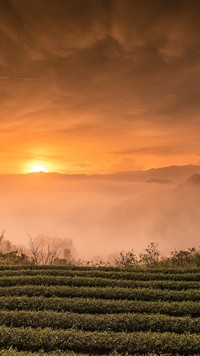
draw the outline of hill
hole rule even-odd
[[[200,270],[177,270],[153,269],[149,270],[135,269],[131,270],[112,268],[100,268],[59,266],[11,267],[0,266],[0,289],[1,295],[0,312],[0,336],[1,354],[5,356],[37,356],[37,352],[41,351],[40,355],[52,355],[56,356],[73,355],[116,355],[134,355],[136,350],[138,355],[155,354],[153,355],[168,354],[197,355],[200,349],[199,321],[200,296],[199,292],[200,284],[199,280]]]
[[[200,204],[200,174],[194,174],[181,184],[174,187],[172,184],[171,189],[161,189],[126,199],[121,203],[112,208],[106,218],[105,224],[110,227],[110,234],[115,235],[117,241],[123,236],[129,236],[129,240],[132,241],[132,245],[137,251],[137,240],[140,244],[145,241],[157,241],[162,246],[164,246],[164,250],[169,252],[172,245],[175,248],[188,248],[188,241],[192,241],[192,245],[199,246],[200,216],[199,208]]]

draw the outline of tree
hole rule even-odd
[[[158,249],[158,243],[152,242],[147,246],[146,250],[145,248],[146,253],[141,253],[139,257],[140,257],[140,263],[148,267],[152,267],[157,265],[160,259],[161,255]]]
[[[12,251],[10,252],[0,252],[0,264],[3,265],[28,265],[30,264],[30,260],[29,260],[28,256],[27,256],[23,253],[20,254],[18,251]]]
[[[138,263],[137,257],[134,252],[135,251],[131,250],[126,252],[121,251],[118,257],[115,258],[115,262],[116,266],[123,267],[132,267],[137,265]]]
[[[0,235],[0,264],[5,265],[25,265],[30,264],[29,258],[28,257],[24,252],[22,248],[14,246],[10,241],[5,239],[5,231],[3,230]]]
[[[198,250],[194,247],[193,247],[186,250],[181,250],[177,251],[177,250],[171,252],[171,257],[170,259],[172,267],[199,267],[200,265],[200,251]]]
[[[32,257],[34,264],[39,265],[51,265],[53,264],[55,259],[59,257],[60,252],[61,244],[56,241],[56,239],[52,239],[47,242],[44,241],[44,239],[33,238],[29,235],[29,246]]]
[[[74,260],[70,249],[69,248],[65,248],[63,252],[63,258],[56,257],[53,262],[54,265],[68,265],[75,264],[75,260]]]

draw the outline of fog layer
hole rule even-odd
[[[0,228],[5,231],[6,238],[16,245],[27,245],[29,235],[33,238],[40,234],[63,239],[72,239],[75,257],[83,259],[91,259],[95,256],[101,256],[106,259],[110,254],[125,250],[132,249],[139,252],[145,248],[150,241],[158,242],[163,254],[167,254],[175,248],[185,248],[199,245],[200,215],[199,207],[200,203],[200,184],[198,176],[194,176],[188,181],[184,174],[179,174],[176,183],[172,183],[170,178],[177,178],[169,175],[160,177],[156,170],[156,175],[149,177],[153,180],[147,180],[129,181],[121,174],[122,180],[115,180],[110,178],[70,177],[40,174],[34,174],[23,176],[0,176],[0,184],[1,204],[0,213]]]

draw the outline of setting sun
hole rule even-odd
[[[35,173],[40,172],[47,172],[47,170],[44,164],[40,164],[36,163],[37,164],[34,164],[31,170],[31,172]]]
[[[54,172],[56,169],[55,164],[54,166],[53,162],[49,162],[48,160],[43,160],[37,159],[39,160],[33,160],[24,162],[24,165],[22,169],[22,172],[26,174],[29,173],[37,173],[41,172],[45,173]]]
[[[45,164],[43,163],[32,163],[30,166],[30,168],[28,170],[29,173],[32,173],[45,172],[45,173],[49,171],[48,170]]]

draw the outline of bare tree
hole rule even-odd
[[[61,244],[57,242],[53,239],[47,243],[42,240],[44,239],[39,240],[35,238],[33,239],[30,235],[29,237],[29,246],[30,250],[33,260],[36,265],[52,265],[55,259],[59,257],[60,252],[61,248]]]

